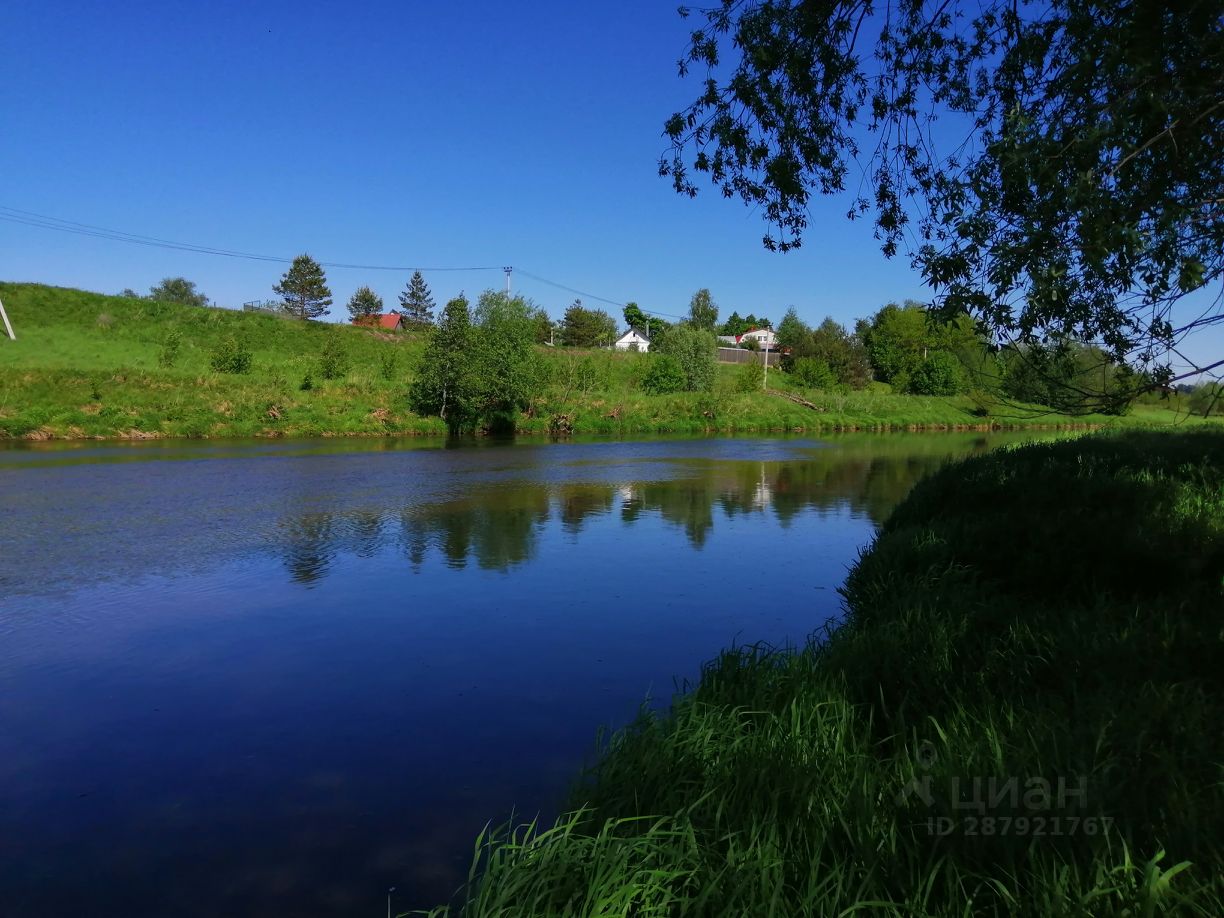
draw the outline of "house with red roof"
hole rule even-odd
[[[357,317],[352,320],[352,324],[363,327],[379,328],[390,331],[400,331],[404,327],[402,315],[394,313]]]

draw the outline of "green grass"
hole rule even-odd
[[[723,653],[665,715],[647,714],[603,744],[601,757],[572,793],[573,811],[551,827],[525,826],[491,832],[477,842],[471,883],[440,916],[715,916],[1224,915],[1224,541],[1224,433],[1109,433],[1002,451],[952,465],[919,484],[889,519],[847,579],[845,623],[803,649],[736,648]],[[985,799],[992,833],[957,801]],[[928,819],[958,820],[947,835],[931,834]],[[1043,781],[1053,790],[1049,804],[1025,794]],[[1020,798],[993,798],[1013,778]],[[1059,779],[1083,798],[1057,792]],[[981,778],[984,794],[963,793]]]
[[[406,391],[425,346],[422,334],[390,334],[336,324],[312,323],[222,309],[194,308],[33,284],[0,283],[0,295],[19,335],[16,343],[0,337],[0,437],[23,439],[444,434],[445,426],[436,418],[421,418],[407,409]],[[994,417],[978,417],[967,398],[915,397],[876,391],[840,393],[801,392],[821,410],[815,411],[763,392],[736,392],[737,366],[721,366],[714,392],[651,396],[639,390],[647,359],[637,354],[544,349],[551,372],[550,387],[516,423],[520,433],[548,434],[561,418],[574,433],[602,434],[986,428],[1189,424],[1183,415],[1160,406],[1141,406],[1128,418],[1060,416],[1026,408],[998,410]],[[209,364],[213,349],[231,335],[253,352],[251,372],[239,375],[215,372]],[[350,365],[341,379],[324,380],[320,372],[320,357],[328,340],[339,343]],[[175,333],[182,339],[173,367],[158,364],[166,340]],[[770,371],[770,389],[798,392],[786,374]],[[301,389],[308,374],[314,387]]]

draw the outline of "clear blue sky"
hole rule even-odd
[[[690,27],[667,0],[630,0],[610,7],[554,0],[524,4],[471,0],[462,4],[409,3],[168,2],[144,4],[14,0],[0,7],[0,106],[4,126],[0,157],[0,205],[135,233],[241,251],[291,256],[306,250],[322,261],[415,266],[509,265],[618,302],[632,300],[660,313],[682,313],[694,289],[709,286],[725,317],[734,309],[778,318],[790,303],[811,323],[829,315],[848,323],[890,301],[927,295],[905,258],[884,260],[866,222],[848,223],[845,200],[818,200],[803,249],[784,255],[767,253],[759,243],[766,227],[750,209],[706,191],[694,201],[679,197],[656,173],[663,120],[698,92],[675,72]],[[0,222],[0,279],[40,281],[114,293],[127,286],[142,292],[164,276],[185,275],[223,306],[268,297],[284,266],[124,244]],[[407,278],[396,273],[332,269],[329,274],[338,312],[356,287],[368,283],[391,304]],[[504,284],[500,273],[426,273],[437,299]],[[516,274],[514,287],[559,316],[574,295]]]

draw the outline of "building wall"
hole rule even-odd
[[[614,345],[615,349],[620,350],[630,350],[633,342],[637,343],[639,351],[644,352],[649,351],[650,345],[648,341],[636,335],[633,335],[617,341]]]

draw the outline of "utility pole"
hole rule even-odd
[[[769,362],[769,340],[767,336],[764,340],[765,341],[764,358],[765,369],[763,383],[763,390],[767,390]]]
[[[2,318],[5,329],[9,338],[15,342],[16,338],[9,320],[7,313],[4,308],[2,301],[0,301],[0,318]]]
[[[513,266],[504,266],[503,270],[505,274],[506,282],[506,293],[508,299],[511,294],[511,275],[513,270]]]

